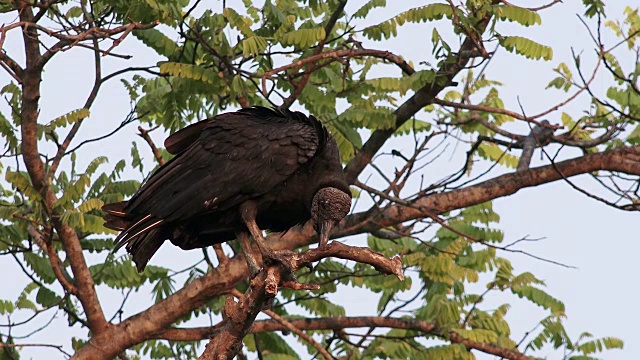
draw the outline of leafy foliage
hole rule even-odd
[[[517,36],[501,37],[500,44],[507,50],[522,55],[528,58],[538,60],[538,59],[551,60],[553,56],[553,51],[550,47],[542,45],[524,37]]]
[[[150,49],[160,61],[149,66],[118,70],[109,77],[119,76],[123,91],[135,107],[131,115],[146,127],[168,135],[197,120],[246,105],[287,105],[316,115],[336,140],[343,164],[378,145],[365,142],[372,133],[385,135],[412,150],[424,139],[426,152],[409,159],[404,149],[378,152],[383,166],[370,173],[380,173],[389,187],[372,194],[352,188],[361,219],[384,214],[368,226],[367,246],[390,257],[402,256],[406,280],[381,275],[371,266],[328,258],[297,274],[299,281],[321,285],[318,292],[281,289],[272,310],[285,318],[350,316],[339,300],[348,290],[364,293],[378,315],[432,323],[432,332],[403,329],[376,329],[365,337],[343,329],[307,331],[315,340],[334,355],[347,358],[475,359],[476,350],[453,341],[451,336],[538,356],[551,349],[564,349],[567,359],[590,359],[607,350],[623,348],[622,340],[611,337],[595,338],[586,332],[575,338],[565,327],[565,304],[534,273],[515,269],[509,258],[510,245],[499,225],[500,217],[490,201],[401,224],[388,225],[385,211],[394,211],[399,198],[407,211],[425,211],[414,202],[417,197],[442,193],[468,185],[495,168],[508,174],[518,167],[521,138],[529,133],[505,137],[504,129],[518,128],[517,116],[507,110],[501,83],[490,78],[483,67],[493,53],[483,53],[484,46],[492,43],[529,60],[553,60],[553,49],[529,38],[529,33],[505,34],[497,31],[507,22],[528,27],[543,24],[539,11],[485,0],[472,0],[462,4],[437,2],[393,13],[392,1],[368,0],[344,8],[341,0],[226,2],[223,6],[185,0],[99,0],[87,2],[60,2],[34,10],[45,20],[39,26],[57,25],[72,31],[96,28],[127,28],[110,39],[135,37],[134,45]],[[160,303],[216,266],[207,251],[190,253],[202,259],[182,270],[150,264],[139,274],[124,252],[114,253],[113,232],[104,228],[102,205],[130,198],[160,160],[169,161],[172,155],[160,147],[161,159],[154,159],[143,141],[132,141],[125,160],[86,152],[82,140],[64,141],[86,119],[101,116],[97,110],[70,107],[59,117],[38,120],[37,133],[44,178],[39,184],[23,166],[22,108],[33,98],[23,98],[23,85],[11,80],[0,91],[8,106],[0,115],[0,173],[0,254],[19,266],[29,280],[21,292],[0,298],[0,315],[9,317],[38,316],[52,308],[63,313],[70,325],[88,330],[84,305],[70,291],[54,283],[78,284],[60,229],[74,233],[99,292],[117,293],[122,302],[110,321],[117,323],[143,309],[130,309],[131,298],[147,307]],[[584,154],[640,144],[640,94],[636,88],[640,67],[612,50],[598,53],[612,77],[605,99],[590,98],[590,110],[576,117],[568,109],[557,116],[567,132],[557,136],[568,141],[593,141],[605,129],[614,129],[615,136],[600,144],[579,148]],[[316,356],[316,349],[301,338],[284,332],[266,332],[244,337],[245,351],[259,353],[262,359],[298,359]],[[621,23],[606,19],[603,0],[583,0],[586,17],[603,17],[603,24],[620,39],[619,48],[638,49],[640,22],[637,9],[627,8]],[[194,358],[202,351],[202,341],[146,340],[127,349],[129,357],[159,359]],[[437,159],[454,140],[456,145],[470,143],[463,169],[440,181],[427,186],[431,172],[421,170]],[[200,307],[178,317],[173,326],[214,325],[222,315],[227,295],[220,293],[199,303]],[[415,63],[385,51],[408,23],[419,28],[412,43],[428,44],[425,56]],[[549,93],[590,92],[580,84],[583,74],[560,61],[548,85]],[[536,308],[545,313],[535,329],[523,339],[512,328],[507,314],[515,304]],[[100,38],[102,71],[111,70],[109,60],[123,57],[119,43]],[[56,57],[79,45],[91,47],[88,36],[73,43],[64,42]],[[1,348],[0,359],[16,359],[22,349]],[[84,348],[93,334],[72,339],[72,350]],[[426,98],[430,101],[407,117],[408,108]],[[126,133],[127,120],[104,144]],[[15,340],[0,328],[0,341],[11,345]],[[0,12],[19,11],[10,4],[1,3]],[[238,254],[238,244],[230,243],[223,251]],[[484,302],[491,295],[502,301],[490,306]],[[131,31],[131,24],[159,25]],[[385,20],[372,25],[370,18],[382,14]],[[54,166],[58,150],[64,155],[58,167]],[[425,140],[447,136],[439,145]],[[40,191],[43,182],[53,195]],[[235,287],[246,290],[245,278]],[[410,180],[402,168],[414,170]],[[383,163],[391,155],[395,162]]]

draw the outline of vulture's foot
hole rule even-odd
[[[256,277],[259,273],[261,271],[261,267],[257,266],[255,262],[255,259],[252,261],[251,262],[247,256],[247,261],[248,269],[250,274],[250,278],[252,279]]]
[[[248,235],[246,232],[237,232],[236,235],[237,238],[240,242],[243,252],[245,259],[247,263],[251,278],[253,278],[260,272],[261,268],[258,263],[253,253],[252,248],[249,242]]]
[[[281,250],[277,251],[270,250],[262,253],[265,264],[279,264],[283,266],[286,272],[285,277],[286,278],[291,280],[295,280],[294,271],[295,271],[291,260],[295,257],[295,252],[290,250]]]

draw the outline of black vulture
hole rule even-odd
[[[315,117],[292,111],[252,107],[213,117],[190,125],[165,139],[165,148],[175,156],[151,175],[129,201],[104,205],[106,222],[104,226],[121,232],[116,239],[116,250],[124,245],[132,256],[138,270],[142,271],[152,256],[167,239],[184,250],[200,248],[236,239],[240,240],[251,274],[256,275],[259,269],[250,251],[248,235],[252,235],[265,260],[273,260],[286,263],[286,258],[267,247],[261,231],[282,232],[313,219],[320,246],[325,246],[333,228],[351,209],[351,193],[342,171],[337,144],[327,130]]]

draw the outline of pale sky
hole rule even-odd
[[[637,327],[640,317],[635,309],[638,292],[632,280],[638,272],[635,266],[640,248],[635,235],[638,215],[610,208],[578,193],[561,181],[523,191],[515,195],[494,201],[494,207],[501,217],[499,228],[504,229],[506,243],[529,234],[532,238],[546,237],[544,241],[527,244],[523,249],[531,253],[571,265],[578,269],[567,269],[516,254],[501,254],[513,262],[516,273],[530,271],[547,283],[546,291],[565,303],[567,316],[565,326],[574,340],[581,331],[588,331],[597,337],[610,336],[622,338],[625,342],[625,351],[608,351],[602,358],[631,360],[640,358],[640,336]],[[545,91],[546,84],[555,77],[551,70],[560,62],[566,62],[572,69],[571,48],[583,52],[582,63],[589,70],[594,59],[591,40],[576,15],[584,13],[580,1],[568,0],[542,13],[543,26],[521,29],[515,25],[504,25],[499,29],[508,35],[521,34],[554,48],[554,59],[548,62],[535,62],[500,50],[487,68],[488,78],[502,81],[505,85],[500,91],[507,107],[518,112],[518,96],[528,113],[536,113],[556,104],[568,96],[558,91]],[[74,49],[57,55],[47,67],[42,85],[41,123],[81,107],[92,85],[93,64],[90,51]],[[122,121],[130,109],[128,95],[118,80],[111,80],[102,89],[88,119],[76,139],[92,138],[110,132]],[[399,30],[400,37],[382,44],[371,45],[377,48],[384,46],[417,64],[421,60],[431,58],[431,24],[405,26]],[[137,141],[149,169],[152,163],[152,155],[136,135],[138,125],[130,125],[109,141],[86,146],[84,154],[91,156],[78,159],[81,167],[97,155],[107,155],[112,159],[104,171],[109,170],[121,158],[129,158],[131,141]],[[516,341],[545,315],[544,311],[526,304],[515,296],[500,297],[497,293],[488,299],[487,304],[510,302],[513,306],[508,317]],[[103,57],[104,74],[127,66],[155,64],[157,57],[131,37],[117,48],[117,52],[134,54],[134,58],[128,61]],[[349,316],[374,315],[378,299],[365,292],[344,289],[330,297],[345,307]],[[69,329],[61,313],[50,328],[18,342],[63,344],[69,350],[71,336],[84,336],[85,330]],[[28,281],[10,257],[0,257],[0,267],[5,275],[0,283],[2,290],[0,298],[13,300]],[[200,252],[183,252],[166,243],[150,262],[178,269],[200,256]],[[120,304],[121,296],[118,292],[101,290],[101,300],[108,318]],[[126,309],[128,314],[145,309],[151,297],[143,290],[134,294]],[[48,349],[30,348],[22,352],[24,358],[62,358],[61,354]],[[589,97],[583,97],[562,109],[577,119],[588,107]],[[4,45],[5,50],[21,62],[22,50],[15,30]],[[451,167],[436,164],[424,169],[425,177],[436,180],[450,173]],[[611,18],[621,18],[622,9],[634,1],[610,1],[606,13]],[[386,19],[394,8],[406,8],[395,1],[386,10],[373,12],[367,23]],[[608,75],[597,79],[594,88],[603,93],[610,84]],[[586,178],[575,178],[575,183],[593,190],[593,182]],[[385,149],[403,149],[403,142],[394,138]],[[350,14],[361,5],[362,1],[351,1],[346,9]],[[0,86],[4,86],[11,78],[4,72],[0,72]],[[32,329],[47,322],[51,313],[38,319]],[[547,116],[552,123],[559,123],[560,111]],[[13,22],[14,18],[1,14],[0,24]],[[101,262],[105,258],[92,255],[88,257],[92,263]],[[28,330],[20,328],[14,335],[24,335]],[[533,164],[540,163],[540,154],[536,152]],[[451,25],[434,23],[440,30]],[[452,162],[466,149],[460,147]],[[3,102],[0,108],[5,115],[8,109]],[[160,144],[163,135],[153,134]],[[361,244],[361,237],[348,243]],[[214,2],[214,8],[220,8],[220,2]],[[430,120],[423,113],[420,118]],[[15,166],[10,161],[4,165]]]

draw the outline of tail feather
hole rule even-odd
[[[166,237],[162,228],[156,228],[144,233],[136,238],[131,238],[127,245],[127,250],[132,256],[138,271],[142,272],[152,256],[155,254],[163,243]]]
[[[127,202],[120,202],[105,205],[101,208],[105,213],[105,227],[122,232],[115,238],[115,251],[124,246],[129,254],[131,254],[138,270],[142,272],[150,259],[157,251],[167,238],[167,231],[163,226],[163,220],[158,220],[149,214],[142,216],[137,216],[127,213],[126,208]]]
[[[123,202],[119,202],[107,204],[102,207],[102,210],[108,214],[115,216],[121,217],[125,217],[127,214],[125,210],[126,204],[127,206],[127,201],[121,201]]]
[[[107,204],[102,207],[102,210],[105,214],[104,218],[105,222],[104,226],[110,229],[114,230],[121,231],[129,227],[131,221],[127,218],[127,214],[124,210],[125,205],[126,207],[127,202],[118,202],[116,203]]]

